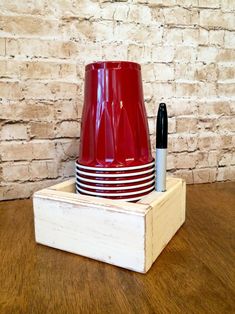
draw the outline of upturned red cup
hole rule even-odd
[[[144,103],[141,74],[141,68],[139,64],[133,62],[121,61],[107,61],[88,64],[85,69],[85,83],[84,104],[82,118],[79,157],[77,161],[80,165],[95,167],[125,167],[143,165],[153,161],[151,151],[147,119]]]

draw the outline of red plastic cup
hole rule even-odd
[[[154,185],[151,190],[146,192],[140,192],[140,194],[131,195],[127,196],[107,196],[103,195],[101,196],[96,194],[97,197],[112,199],[118,200],[129,201],[133,202],[137,201],[154,190]],[[76,187],[76,192],[79,194],[91,196],[95,196],[90,194],[89,193],[80,191],[79,191]]]
[[[147,164],[153,161],[151,151],[147,119],[144,105],[140,65],[134,62],[114,61],[109,61],[105,62],[98,62],[87,65],[85,71],[85,90],[80,142],[80,155],[77,162],[82,165],[92,167],[124,167],[137,166]]]

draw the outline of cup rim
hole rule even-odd
[[[138,201],[143,197],[147,195],[145,194],[140,197],[127,198],[121,199],[116,199],[106,198],[108,199],[115,200],[116,203],[116,201],[121,202],[125,202]],[[94,197],[94,196],[82,194],[80,193],[76,190],[76,194],[86,196]],[[102,200],[102,197],[101,198]]]
[[[123,171],[127,170],[128,171],[140,169],[147,168],[155,165],[155,160],[152,161],[152,162],[137,166],[123,167],[110,167],[112,168],[104,167],[94,167],[82,165],[80,164],[76,161],[75,162],[76,167],[79,168],[87,170],[100,171],[106,171],[110,172],[111,171]]]
[[[92,173],[86,172],[79,170],[76,169],[76,174],[80,175],[79,174],[92,177],[110,178],[114,178],[117,177],[117,174],[102,174]],[[150,168],[150,169],[138,172],[130,173],[118,174],[118,177],[130,177],[137,176],[149,173],[154,171],[154,168]]]
[[[149,186],[149,188],[138,191],[131,192],[117,193],[105,193],[93,192],[82,189],[77,186],[77,183],[76,186],[76,190],[80,191],[87,194],[94,196],[128,196],[141,194],[147,192],[151,190],[153,190],[154,186],[153,184],[150,188]]]
[[[154,183],[155,181],[154,179],[148,182],[142,184],[130,186],[116,187],[104,187],[90,186],[88,185],[77,181],[77,178],[76,181],[76,185],[78,184],[83,187],[95,190],[126,190],[137,189],[142,187],[147,186]]]
[[[98,183],[105,184],[120,184],[131,183],[138,182],[150,179],[155,177],[155,173],[154,173],[150,175],[149,176],[136,179],[115,181],[108,181],[88,179],[83,177],[80,177],[76,175],[76,178],[79,178],[79,180],[88,182],[95,183],[100,184]]]
[[[141,68],[140,64],[137,63],[132,61],[123,61],[119,60],[121,61],[99,61],[87,64],[85,67],[85,71],[93,70],[106,69],[131,69],[140,70]]]

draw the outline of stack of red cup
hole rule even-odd
[[[86,66],[85,82],[85,91],[84,104],[81,129],[80,150],[79,157],[76,162],[76,189],[77,193],[93,196],[130,201],[137,201],[143,196],[154,190],[155,174],[154,160],[151,154],[151,150],[146,113],[144,105],[140,65],[133,62],[109,62],[98,62],[90,64]]]

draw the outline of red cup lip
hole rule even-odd
[[[85,70],[85,71],[103,69],[128,69],[141,70],[141,66],[138,63],[130,61],[98,61],[86,65]]]
[[[154,184],[152,184],[147,187],[145,187],[141,189],[137,189],[133,191],[126,191],[122,192],[116,191],[117,192],[111,191],[112,192],[104,191],[106,192],[98,191],[100,192],[95,191],[91,191],[86,189],[87,188],[78,187],[80,186],[76,184],[76,190],[80,192],[88,194],[92,196],[112,196],[117,197],[115,196],[125,197],[129,197],[140,194],[149,192],[153,190],[154,188]]]
[[[92,178],[85,176],[76,175],[76,179],[77,179],[80,181],[93,183],[98,184],[112,184],[110,185],[117,184],[125,184],[144,181],[151,179],[155,177],[155,173],[153,173],[149,175],[144,175],[137,177],[136,176],[133,180],[133,177],[126,180],[123,180],[123,178],[118,178],[115,180],[114,180],[111,178]]]
[[[98,171],[100,167],[105,169],[112,168],[112,169],[117,168],[119,169],[124,168],[128,168],[135,167],[144,166],[148,164],[156,162],[155,161],[155,160],[152,156],[148,156],[144,161],[143,159],[137,160],[133,160],[127,164],[123,164],[117,163],[111,162],[113,163],[108,162],[100,164],[95,161],[95,160],[91,162],[87,163],[80,159],[80,158],[81,157],[77,158],[76,163],[79,165],[85,166],[86,167],[97,168]]]
[[[153,158],[153,161],[139,165],[126,166],[122,166],[110,167],[109,166],[101,167],[101,165],[97,166],[90,166],[84,165],[78,162],[78,160],[75,161],[75,165],[77,169],[78,168],[85,169],[82,171],[101,171],[106,172],[104,171],[110,172],[114,171],[115,172],[126,171],[124,172],[133,171],[141,171],[141,169],[143,169],[153,167],[154,169],[155,165],[155,161]]]
[[[126,178],[128,179],[130,177],[137,177],[148,174],[154,173],[155,169],[153,168],[151,168],[149,169],[137,172],[121,173],[115,174],[117,173],[101,173],[91,172],[87,172],[80,170],[76,169],[76,175],[78,176],[83,175],[81,176],[100,178],[116,178],[117,176],[120,178]]]
[[[122,197],[118,196],[94,196],[84,193],[79,192],[76,188],[76,193],[80,195],[85,195],[91,197],[95,197],[108,199],[121,201],[128,202],[134,202],[139,200],[143,197],[147,195],[153,191],[154,190],[154,186],[152,190],[152,191],[147,192],[138,194],[139,195],[133,195],[129,197],[121,196]]]
[[[95,190],[99,190],[106,191],[104,190],[111,191],[127,190],[141,189],[149,185],[153,185],[155,182],[155,180],[153,179],[148,181],[144,183],[128,185],[129,186],[124,185],[120,186],[108,185],[110,186],[100,186],[92,185],[89,183],[80,182],[77,178],[75,183],[83,188],[88,189]]]

